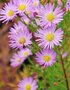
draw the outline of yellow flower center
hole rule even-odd
[[[25,4],[21,4],[18,8],[19,11],[22,11],[26,9],[26,5]]]
[[[48,33],[45,37],[46,40],[50,42],[54,39],[54,34],[52,33]]]
[[[17,62],[21,62],[21,60],[19,59],[17,59]]]
[[[31,90],[31,86],[30,85],[26,85],[25,89],[27,90]]]
[[[49,62],[51,58],[50,57],[49,55],[46,55],[43,57],[44,61]]]
[[[53,13],[50,13],[46,15],[46,19],[51,22],[54,20],[55,16]]]
[[[20,38],[19,41],[20,44],[24,44],[26,42],[25,38]]]
[[[28,52],[24,52],[24,53],[25,58],[28,54]]]
[[[14,15],[14,11],[13,10],[9,10],[7,15],[10,17],[12,17]]]
[[[36,0],[33,4],[33,6],[37,6],[38,4],[38,2]]]

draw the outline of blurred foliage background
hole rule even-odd
[[[59,52],[60,54],[60,52],[55,46],[54,50],[58,53],[57,60],[57,61],[53,66],[45,68],[45,69],[36,64],[34,64],[35,62],[31,57],[31,59],[33,63],[33,65],[31,65],[31,64],[27,59],[21,67],[16,68],[12,68],[10,65],[10,59],[13,54],[16,51],[11,49],[10,49],[8,45],[9,44],[8,41],[9,41],[8,37],[8,33],[9,29],[13,24],[13,22],[11,22],[7,24],[2,24],[0,21],[0,90],[17,90],[17,85],[20,80],[24,77],[30,76],[30,75],[35,77],[37,79],[38,85],[38,87],[39,85],[38,90],[66,90],[66,83],[64,77],[62,68],[60,58],[61,60]],[[64,15],[64,19],[58,26],[58,27],[63,29],[64,33],[64,38],[62,44],[62,46],[60,48],[62,53],[67,52],[68,52],[67,58],[66,56],[64,59],[64,63],[68,79],[69,85],[70,87],[70,12],[66,12],[65,17]],[[8,0],[0,0],[0,8],[2,8],[4,4],[4,2],[10,1]],[[64,7],[66,0],[62,0],[63,4]],[[56,4],[55,5],[57,4],[57,0],[54,0]]]

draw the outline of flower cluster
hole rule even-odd
[[[10,28],[9,35],[9,46],[14,49],[18,50],[18,52],[14,54],[10,61],[11,61],[11,66],[14,67],[20,66],[31,54],[32,57],[34,57],[34,56],[32,56],[32,48],[34,48],[32,44],[34,39],[36,44],[37,43],[41,50],[42,51],[38,50],[38,52],[34,53],[33,54],[35,54],[35,57],[36,62],[41,66],[43,66],[45,67],[53,65],[56,61],[56,57],[57,55],[55,51],[54,52],[54,47],[57,46],[61,46],[61,44],[63,37],[63,33],[64,33],[62,29],[61,28],[57,28],[57,25],[63,20],[64,12],[62,8],[58,5],[59,6],[55,7],[54,4],[49,3],[45,5],[42,5],[39,0],[11,0],[10,2],[6,3],[4,7],[1,9],[0,10],[0,21],[2,21],[4,23],[9,23],[9,21],[15,21],[14,19],[16,18],[17,20],[15,24]],[[21,81],[20,82],[18,86],[18,90],[37,90],[37,85],[35,79],[34,81],[32,77],[28,77],[30,78],[26,78]],[[35,29],[36,28],[37,29],[35,33],[30,31],[30,30],[29,26],[32,24]],[[67,9],[70,9],[69,5],[70,1],[68,0],[66,6]],[[34,23],[37,27],[38,28],[34,27]],[[57,0],[60,1],[62,0]],[[32,31],[34,31],[33,29]]]

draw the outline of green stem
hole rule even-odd
[[[66,84],[67,90],[70,90],[69,87],[67,76],[66,71],[64,65],[63,59],[61,54],[60,53],[60,58],[63,71]],[[60,51],[60,48],[59,49]]]
[[[38,30],[38,28],[42,29],[43,28],[38,25],[37,24],[35,20],[35,19],[30,18],[26,13],[25,14],[29,20],[33,22],[37,27]]]
[[[31,61],[30,57],[28,57],[28,61],[34,66],[33,62]]]
[[[21,21],[24,25],[28,26],[25,22],[24,20],[23,22],[19,16],[17,16],[17,19]]]
[[[61,55],[61,61],[63,72],[64,72],[64,76],[66,83],[67,90],[69,90],[69,88],[67,76],[66,71],[64,65],[64,63]]]
[[[24,13],[27,17],[28,19],[32,21],[34,19],[32,19],[25,13]]]

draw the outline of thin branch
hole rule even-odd
[[[67,90],[70,90],[69,87],[69,85],[66,72],[64,65],[64,63],[61,53],[60,55],[61,63],[64,75],[64,76],[66,83]],[[59,49],[60,51],[60,48]]]

